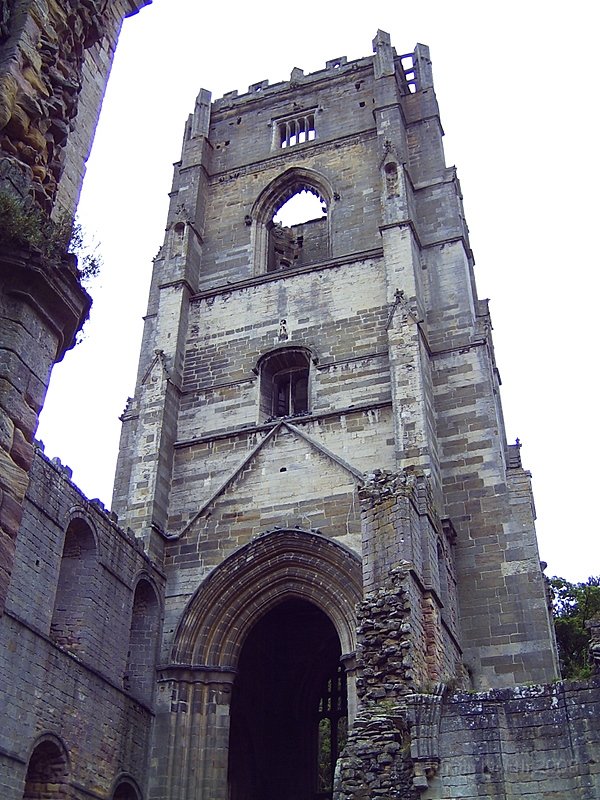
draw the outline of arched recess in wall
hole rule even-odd
[[[115,787],[111,795],[111,800],[142,800],[142,794],[136,782],[129,776],[119,776],[115,783]]]
[[[62,742],[55,736],[48,734],[40,738],[35,745],[30,756],[27,769],[22,800],[38,800],[42,798],[46,800],[63,800],[69,796],[68,790],[70,766],[67,752]]]
[[[79,655],[87,653],[94,630],[94,620],[96,605],[95,590],[97,578],[97,549],[93,529],[83,517],[77,516],[71,519],[66,531],[51,624],[50,634],[56,643]]]
[[[134,593],[129,638],[129,644],[127,664],[124,679],[124,688],[132,693],[136,698],[151,703],[155,682],[155,672],[161,612],[159,600],[155,587],[149,579],[143,577],[138,580]]]
[[[256,200],[249,218],[252,229],[252,243],[254,255],[254,273],[259,274],[290,268],[304,266],[326,260],[332,256],[332,219],[334,192],[329,180],[316,171],[293,166],[281,174],[264,189]],[[273,218],[285,203],[300,192],[307,192],[316,196],[321,202],[325,215],[321,218],[287,228],[282,228],[273,223]]]
[[[324,536],[307,531],[284,529],[263,534],[235,552],[210,574],[190,600],[178,627],[172,650],[172,659],[175,664],[200,665],[235,668],[244,640],[257,621],[280,603],[292,599],[308,601],[319,609],[329,618],[337,633],[343,655],[353,653],[356,646],[356,603],[362,599],[362,576],[360,559],[351,550]]]

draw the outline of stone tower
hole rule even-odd
[[[388,710],[409,693],[426,692],[443,683],[479,689],[555,679],[557,666],[535,535],[529,475],[521,466],[518,445],[506,445],[487,302],[478,300],[457,172],[446,166],[428,48],[397,56],[386,32],[377,32],[373,56],[351,62],[339,57],[312,75],[295,68],[288,82],[270,85],[265,80],[215,101],[202,89],[185,129],[181,159],[176,165],[165,241],[155,261],[135,396],[125,410],[113,506],[122,524],[133,530],[166,574],[165,620],[160,662],[150,797],[223,799],[295,797],[331,797],[335,759],[346,737],[347,724],[367,725],[372,709]],[[304,192],[320,200],[316,218],[286,227],[273,218],[291,198]]]

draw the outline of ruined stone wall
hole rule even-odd
[[[133,13],[147,3],[142,0],[116,0],[102,4],[95,0],[52,2],[45,0],[25,0],[9,3],[0,36],[0,152],[2,156],[2,182],[5,187],[11,186],[20,194],[32,192],[38,205],[50,213],[56,205],[69,214],[73,214],[80,190],[85,161],[88,157],[118,36],[124,16]]]
[[[480,693],[445,693],[437,689],[427,694],[408,691],[394,703],[382,701],[368,703],[361,709],[340,762],[334,795],[335,800],[355,800],[382,795],[398,799],[447,800],[485,797],[509,800],[530,796],[540,800],[556,800],[568,797],[578,800],[596,800],[600,787],[599,753],[600,739],[596,722],[600,700],[600,681],[596,678],[587,681],[525,686]]]
[[[485,797],[506,799],[527,796],[543,799],[572,797],[581,800],[594,800],[600,788],[600,736],[596,722],[600,703],[600,680],[597,676],[585,681],[563,681],[552,684],[520,686],[483,692],[455,692],[456,685],[469,683],[466,675],[458,669],[448,687],[432,680],[430,654],[422,650],[427,641],[419,589],[412,564],[406,562],[390,572],[357,606],[358,641],[356,655],[358,711],[338,766],[333,800],[361,800],[366,797],[419,798],[426,800]],[[392,546],[392,538],[379,526],[384,548]],[[376,504],[384,513],[385,501]]]
[[[137,542],[122,532],[103,508],[87,500],[69,480],[69,472],[37,452],[32,465],[5,614],[0,619],[0,680],[3,696],[3,723],[0,727],[0,794],[7,800],[21,800],[29,756],[39,737],[54,736],[68,752],[70,798],[107,797],[118,775],[126,772],[140,788],[145,784],[152,713],[152,693],[140,691],[140,682],[129,683],[127,674],[145,661],[141,654],[132,665],[131,651],[139,646],[131,633],[136,589],[142,584],[154,592],[154,614],[146,617],[146,627],[152,631],[152,619],[160,623],[163,576],[153,567]],[[60,602],[67,603],[64,609],[78,625],[69,641],[57,637],[54,625]],[[158,649],[159,629],[155,626],[152,640],[145,641],[147,670],[153,678]],[[86,551],[72,546],[92,542],[92,559],[85,563]],[[65,560],[70,555],[70,579],[61,585]],[[69,534],[72,547],[69,554],[63,548]]]
[[[512,800],[528,795],[540,800],[571,797],[580,800],[593,800],[600,795],[600,734],[597,721],[600,710],[600,680],[596,678],[585,682],[566,681],[548,685],[534,685],[476,694],[451,695],[444,701],[438,737],[440,765],[438,773],[422,796],[424,800],[485,797]]]
[[[91,299],[81,287],[73,264],[68,262],[50,267],[38,257],[34,258],[29,252],[0,252],[0,615],[7,595],[17,534],[21,520],[23,499],[28,485],[28,473],[34,454],[33,439],[48,386],[52,366],[74,342],[76,333],[89,310]]]
[[[451,574],[452,548],[437,547],[445,537],[442,524],[434,515],[426,477],[412,473],[395,474],[375,471],[359,491],[363,517],[363,579],[366,596],[360,611],[363,620],[358,624],[368,632],[368,615],[380,616],[383,630],[370,645],[371,655],[366,660],[366,668],[372,671],[374,662],[385,672],[389,663],[395,664],[398,632],[395,628],[397,614],[390,615],[382,611],[390,602],[403,608],[402,632],[406,647],[402,662],[406,670],[405,687],[428,688],[440,682],[464,683],[460,642],[460,628],[452,623],[458,612],[455,594],[442,590],[441,577]],[[394,699],[404,692],[399,688],[403,680],[397,679],[393,692],[389,694],[388,681],[380,678],[373,683],[386,691],[370,699]]]
[[[122,18],[145,5],[145,0],[116,0],[101,4],[94,0],[54,2],[43,0],[15,0],[3,4],[0,20],[0,191],[3,197],[3,215],[9,219],[0,244],[0,364],[0,463],[0,614],[3,608],[12,566],[14,541],[20,521],[38,416],[43,403],[52,366],[75,343],[75,335],[89,314],[90,298],[82,288],[74,259],[64,253],[40,253],[36,243],[46,242],[54,231],[48,224],[47,215],[73,214]],[[68,245],[57,239],[53,250]]]

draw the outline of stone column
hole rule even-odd
[[[197,666],[173,666],[159,670],[159,687],[154,741],[156,750],[152,759],[149,794],[150,800],[187,800],[191,798],[209,798],[213,800],[227,800],[228,793],[227,780],[229,735],[229,712],[234,674],[231,670]]]

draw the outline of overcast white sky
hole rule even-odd
[[[152,260],[162,242],[173,164],[179,157],[183,126],[200,86],[211,90],[214,98],[266,78],[273,82],[288,79],[293,66],[312,73],[329,60],[346,54],[349,60],[369,54],[377,28],[389,31],[398,53],[410,52],[417,41],[430,45],[448,164],[457,164],[475,258],[479,296],[490,297],[497,359],[503,383],[503,404],[509,441],[521,438],[523,463],[533,474],[541,558],[549,563],[547,572],[578,580],[600,573],[599,525],[595,504],[599,444],[596,415],[597,390],[598,191],[600,175],[597,156],[598,95],[597,36],[600,20],[596,2],[422,0],[409,3],[389,2],[237,2],[210,3],[193,0],[157,0],[124,24],[80,203],[80,221],[99,240],[104,260],[102,275],[89,287],[95,302],[84,340],[55,369],[38,433],[50,456],[58,456],[73,469],[73,479],[88,496],[110,501],[122,411],[133,388]]]

